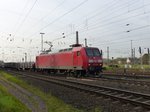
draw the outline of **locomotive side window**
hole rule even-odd
[[[80,51],[77,51],[77,56],[80,56]]]

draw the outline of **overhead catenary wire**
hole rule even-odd
[[[143,34],[139,33],[137,34],[129,36],[127,35],[121,36],[120,38],[116,38],[109,40],[111,39],[104,41],[103,41],[99,42],[101,41],[97,42],[91,44],[97,44],[101,43],[101,45],[103,45],[110,44],[110,43],[115,41],[116,43],[116,41],[120,42],[120,40],[129,39],[130,40],[134,38],[135,37],[145,36],[150,34],[150,33],[145,33]]]
[[[120,47],[121,47],[120,44],[124,44],[128,46],[129,45],[124,42],[130,42],[132,40],[130,38],[135,36],[129,36],[131,37],[127,40],[117,41],[113,40],[115,41],[110,41],[106,43],[106,42],[95,43],[91,43],[91,44],[96,45],[107,46],[107,45],[111,46],[115,44]],[[138,43],[138,41],[149,40],[150,38],[149,37],[143,38],[141,39],[140,37],[136,39],[133,39],[133,41],[137,41]],[[148,37],[150,34],[150,32],[149,34]],[[140,36],[140,35],[139,34],[139,36]],[[120,38],[120,40],[121,40],[121,39]],[[123,45],[123,47],[124,47],[124,46]]]
[[[54,23],[61,19],[68,14],[70,14],[70,13],[78,8],[88,1],[89,0],[85,0],[79,4],[78,5],[74,7],[70,10],[60,16],[49,23],[36,32],[36,33],[42,31],[43,30]],[[31,36],[35,35],[35,33],[31,35]]]
[[[108,8],[105,8],[106,7],[106,6],[109,7],[110,7],[116,4],[117,3],[114,3],[114,1],[119,1],[117,0],[113,0],[113,2],[110,2],[107,3],[103,6],[105,6],[105,7],[104,7],[100,7],[105,9],[102,9],[104,10],[103,11],[107,9]],[[57,32],[62,29],[66,28],[66,26],[61,28],[60,28],[52,32],[48,32],[47,34],[51,34],[57,31]],[[97,12],[99,12],[99,10],[97,9],[87,14],[86,17],[88,14],[88,16],[93,14]],[[80,18],[77,20],[75,21],[79,21],[79,23],[81,18]],[[70,22],[73,23],[74,23],[74,21]],[[102,12],[102,11],[101,10],[101,12]],[[88,18],[87,17],[87,19],[88,19]]]
[[[47,25],[47,26],[51,24],[60,19],[66,15],[70,13],[81,6],[82,5],[88,1],[89,0],[85,0],[79,4],[67,12],[62,15],[58,18],[54,20],[54,21]],[[46,26],[45,27],[46,29]]]
[[[93,18],[99,14],[105,13],[105,12],[110,6],[112,8],[115,4],[117,8],[118,6],[117,7],[118,3],[117,5],[118,2],[113,2],[115,3],[111,3],[107,4],[108,6],[102,10],[99,11],[97,8],[98,11],[94,11],[98,13],[94,15],[93,14],[94,12],[87,14],[88,15],[92,15],[94,16],[90,16],[86,18],[88,21]],[[46,33],[48,34],[52,34],[54,32],[48,32],[50,33]],[[76,27],[78,28],[83,24],[81,24]],[[64,29],[64,28],[65,27],[61,28]],[[78,19],[80,20],[80,18]],[[116,1],[117,0],[115,0],[115,1]],[[124,6],[124,5],[123,4],[123,6]],[[120,7],[120,6],[119,5],[119,7]],[[116,10],[116,9],[115,8],[115,10]],[[112,11],[112,10],[111,9],[111,11]],[[119,11],[119,10],[118,9],[118,11]],[[103,17],[103,19],[104,19],[104,18]],[[80,22],[81,21],[79,21],[79,22]],[[72,23],[73,23],[73,22],[72,21]],[[57,29],[57,31],[58,31],[58,30]]]
[[[88,23],[88,30],[90,33],[88,34],[92,34],[92,38],[96,38],[97,35],[102,34],[101,37],[105,39],[102,39],[105,41],[109,35],[110,37],[112,36],[114,37],[116,35],[119,37],[117,33],[118,32],[119,34],[120,30],[119,28],[124,27],[125,23],[126,24],[130,24],[129,26],[128,31],[130,31],[131,33],[131,31],[139,33],[137,31],[141,29],[149,28],[149,26],[147,26],[148,22],[145,26],[143,23],[143,26],[135,24],[131,24],[130,23],[130,22],[126,21],[130,19],[131,22],[131,18],[132,19],[138,19],[142,17],[148,16],[149,13],[146,8],[142,12],[141,8],[142,10],[146,5],[146,7],[149,6],[147,2],[147,4],[145,3],[142,7],[141,5],[136,7],[137,8],[132,7],[134,8],[130,9],[130,11],[125,13],[121,15],[123,16],[120,16],[112,18],[110,17],[114,16],[112,12],[112,16],[107,17],[105,16],[109,14],[107,12],[105,15],[101,16],[101,15],[97,17],[93,17],[91,22]],[[87,30],[82,26],[85,24],[77,24],[78,26],[81,25],[81,26],[77,28],[79,28],[79,32],[82,34]],[[113,27],[110,25],[114,24],[113,25],[117,24],[118,22],[120,26],[119,26],[117,30],[108,31]],[[127,28],[122,28],[125,29],[124,32],[120,33],[120,35],[122,35],[126,34]],[[121,7],[116,7],[113,11],[118,10],[116,9],[121,9]],[[136,13],[134,13],[134,9],[138,9],[138,7],[140,12],[137,11],[139,10],[135,10]],[[68,34],[70,33],[66,33],[66,36],[70,36]],[[124,38],[118,40],[120,40],[120,43]],[[100,31],[97,34],[97,32],[99,29]],[[99,27],[101,27],[105,30],[103,30]],[[107,31],[105,33],[105,31],[107,27]],[[104,45],[107,45],[107,43],[104,43]],[[122,13],[121,12],[119,13],[118,14],[118,15]],[[99,23],[102,21],[103,21],[103,23]],[[99,22],[98,19],[101,19]],[[128,35],[124,36],[127,37],[128,37]],[[114,8],[110,8],[108,9],[112,9]],[[49,28],[47,27],[43,29]],[[95,44],[93,43],[95,46],[96,44],[95,42]],[[122,8],[125,7],[124,5]],[[117,15],[116,13],[115,17]],[[90,14],[89,18],[91,16]],[[81,21],[78,22],[81,23]],[[60,20],[56,21],[57,22]],[[98,43],[97,45],[99,46]],[[86,18],[88,18],[87,16]],[[88,21],[90,21],[89,19]],[[61,28],[60,30],[62,30]],[[102,42],[101,44],[103,44]],[[130,4],[131,6],[131,3]],[[143,31],[144,33],[144,30]],[[132,34],[131,35],[132,37]]]
[[[108,25],[114,24],[118,22],[120,22],[124,20],[131,19],[131,18],[140,16],[145,15],[150,13],[150,11],[147,12],[138,14],[131,16],[121,19],[115,21],[109,22],[105,24],[98,24],[98,22],[91,26],[88,27],[96,26],[92,28],[87,29],[90,30],[99,28],[99,26],[103,27],[103,28],[107,26]],[[119,15],[118,15],[111,18],[109,18],[106,20],[104,18],[104,23],[106,21],[106,23],[108,19],[108,21],[113,19],[114,18],[118,18],[122,15],[129,14],[129,13],[124,13]],[[135,8],[137,9],[130,11],[131,14],[131,12],[139,9],[142,7],[138,8]],[[83,31],[82,32],[86,29],[83,28],[83,29],[79,31]],[[150,5],[150,4],[147,4],[147,6]],[[103,19],[100,21],[103,22]]]
[[[120,20],[114,21],[116,22],[111,22],[103,25],[99,25],[100,24],[95,23],[95,25],[98,25],[98,26],[94,28],[89,28],[92,26],[89,26],[88,31],[90,30],[99,28],[99,26],[103,27],[101,26],[106,27],[108,25],[118,22],[121,22],[123,20],[129,19],[133,17],[136,17],[144,14],[142,13],[143,14],[134,15],[130,17],[125,18]],[[132,12],[142,8],[141,6],[139,7],[134,9],[129,12],[126,12],[118,15],[111,18],[106,19],[108,20],[103,19],[101,19],[106,21],[109,20],[107,21],[114,19],[112,18],[117,18],[121,16],[121,15],[128,14]],[[83,30],[78,30],[81,32],[86,31],[83,27]],[[146,4],[145,6],[146,6],[150,5],[150,4]],[[143,13],[146,14],[148,13]],[[94,26],[94,25],[93,24],[93,26]]]
[[[148,13],[144,13],[131,16],[133,17],[129,17],[122,19],[124,20],[131,19],[129,18],[136,17],[141,15],[145,15],[149,13],[150,13],[150,12],[146,12]],[[108,23],[109,25],[115,23],[122,21],[123,20],[119,20],[114,22]],[[123,31],[122,31],[115,33],[116,34],[125,33],[127,31],[125,30]],[[109,35],[111,36],[114,35],[113,33],[112,35],[108,33],[111,31],[105,31],[104,33],[105,35],[105,32]],[[82,30],[78,30],[82,33],[87,30],[83,29]],[[97,27],[95,28],[89,28],[88,31],[95,29],[97,29]],[[73,34],[68,34],[65,36],[69,36]],[[144,29],[146,27],[150,27],[146,25],[145,27],[144,25]],[[104,26],[106,25],[100,25],[103,26],[102,28],[106,27]],[[101,34],[103,34],[103,32],[98,33]],[[132,30],[131,28],[130,30]],[[141,29],[141,28],[140,27],[140,29]],[[134,29],[133,28],[133,30],[134,30]]]
[[[135,17],[146,15],[150,13],[150,10],[149,12],[143,13],[138,14],[131,16],[118,20],[116,20],[116,21],[104,24],[102,24],[100,25],[100,24],[96,27],[90,28],[90,25],[88,31],[96,29],[100,28],[98,27],[101,26],[103,28],[107,26],[108,25],[114,24],[118,22],[122,22],[120,21],[131,19]],[[84,29],[84,28],[80,30],[78,30],[82,33],[87,30]],[[110,32],[106,31],[107,34]],[[68,35],[70,35],[69,33]],[[102,33],[101,32],[101,34],[102,34]]]
[[[118,36],[119,35],[123,35],[124,33],[124,35],[128,32],[126,30],[124,31],[116,32],[112,34],[104,35],[98,38],[101,38],[102,38],[110,36],[117,35]],[[101,42],[100,43],[100,44],[99,43],[99,41],[101,41],[101,40],[102,39],[98,40],[94,43],[92,43],[92,45],[106,45],[109,44],[109,45],[113,42],[110,42],[114,40],[107,40],[107,42]],[[146,26],[142,26],[131,29],[128,31],[134,31],[142,29],[149,27],[150,27],[150,25],[144,25]],[[134,36],[129,36],[126,38],[130,38]],[[125,38],[120,38],[120,40],[121,40]],[[149,32],[148,34],[150,34]],[[117,39],[116,38],[116,40],[117,40]],[[141,39],[140,38],[140,40],[141,40]]]
[[[14,34],[14,38],[15,36],[19,31],[23,25],[29,15],[34,7],[38,0],[35,0],[33,4],[30,9],[29,9],[27,13],[18,27],[16,31],[18,31]]]
[[[115,4],[117,8],[118,6],[117,6],[118,5],[117,3],[109,4],[109,6],[106,8],[105,9],[98,11],[98,14],[94,15],[93,16],[87,17],[87,20],[94,18],[96,16],[99,14],[105,13],[105,10],[107,10],[108,7],[111,7],[112,8]],[[117,13],[119,10],[118,8],[114,10],[117,10]],[[81,24],[76,27],[80,27],[81,25]],[[123,6],[128,7],[123,4]],[[133,3],[136,3],[133,1]],[[120,5],[119,5],[119,8],[120,8]],[[88,14],[88,15],[91,15],[91,14]],[[113,11],[112,9],[111,11]],[[104,19],[104,17],[102,17]],[[110,14],[109,14],[110,17]],[[64,28],[61,28],[64,29]],[[107,15],[106,16],[107,17]],[[117,4],[117,5],[116,4]],[[122,8],[122,7],[121,7]],[[117,9],[118,9],[118,10]]]
[[[125,16],[125,14],[128,14],[132,12],[140,9],[144,7],[139,7],[135,9],[130,11],[131,12],[126,12],[115,16],[110,18],[106,19],[103,18],[102,20],[100,19],[102,23],[103,20],[107,22],[108,19],[108,21],[113,19],[114,18],[118,18],[122,16]],[[150,12],[144,12],[146,13],[136,14],[138,15],[129,16],[129,17],[118,20],[116,21],[118,22],[123,20],[128,19],[134,17],[140,16],[141,15],[145,15],[149,13]],[[97,22],[92,26],[96,25],[100,25],[98,24],[99,22],[99,21]],[[112,23],[116,23],[116,22],[112,22],[107,24],[110,25]],[[144,6],[149,6],[150,4],[148,4]],[[107,25],[106,23],[105,26]]]
[[[18,16],[20,17],[18,19],[14,26],[13,30],[16,30],[14,31],[15,33],[13,34],[16,34],[18,28],[16,26],[20,25],[19,24],[19,20],[20,20],[22,16]],[[25,9],[29,3],[29,0],[27,0],[27,1],[23,8],[21,12],[23,13]],[[14,37],[14,36],[13,35],[13,37]]]
[[[115,35],[119,36],[118,35],[126,34],[127,33],[126,29],[125,31],[116,32],[112,34],[110,34],[106,35],[108,34],[100,36],[99,38],[102,38],[111,36]],[[134,31],[139,30],[150,27],[150,25],[144,25],[146,26],[142,26],[131,29],[128,31]],[[97,40],[94,44],[98,43],[100,40],[98,42]],[[101,42],[101,44],[102,44],[102,43]]]
[[[47,14],[40,18],[40,20],[39,20],[33,25],[30,27],[36,27],[34,26],[38,25],[39,22],[44,21],[42,20],[49,16],[53,13],[61,6],[65,3],[66,0],[63,0],[63,1],[59,3],[56,7],[51,10],[49,10],[51,11],[47,13]]]

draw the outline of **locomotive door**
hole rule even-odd
[[[73,64],[74,68],[79,66],[80,56],[80,51],[76,51],[78,52],[74,52],[73,55]]]

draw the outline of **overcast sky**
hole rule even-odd
[[[53,51],[57,51],[59,49],[65,48],[74,43],[75,43],[75,31],[79,31],[79,40],[81,44],[84,44],[84,39],[87,38],[88,42],[88,46],[93,46],[103,50],[104,54],[104,57],[107,57],[107,46],[110,50],[110,57],[131,57],[131,39],[132,41],[132,47],[135,48],[136,56],[139,57],[138,47],[141,46],[143,54],[147,52],[146,48],[150,48],[150,0],[1,0],[0,3],[0,54],[0,60],[11,61],[21,61],[26,52],[28,55],[28,61],[34,60],[36,55],[38,55],[41,49],[41,37],[40,32],[45,33],[43,36],[45,41],[53,41]],[[48,45],[44,44],[44,49],[48,49]],[[62,33],[64,32],[65,38],[61,38],[63,37]]]

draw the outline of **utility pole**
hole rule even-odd
[[[132,39],[131,42],[131,63],[132,65],[133,58],[133,54],[132,43]]]
[[[43,51],[43,35],[46,33],[40,33],[41,35],[41,54]]]
[[[25,53],[25,64],[27,61],[27,53]]]
[[[107,47],[107,65],[109,65],[109,47]]]
[[[133,64],[135,64],[135,47],[133,50]]]
[[[142,55],[142,51],[140,46],[139,48],[140,58],[141,68],[143,68],[143,64]]]
[[[149,59],[148,57],[149,63],[150,66],[150,52],[148,47],[147,49],[148,55]]]

